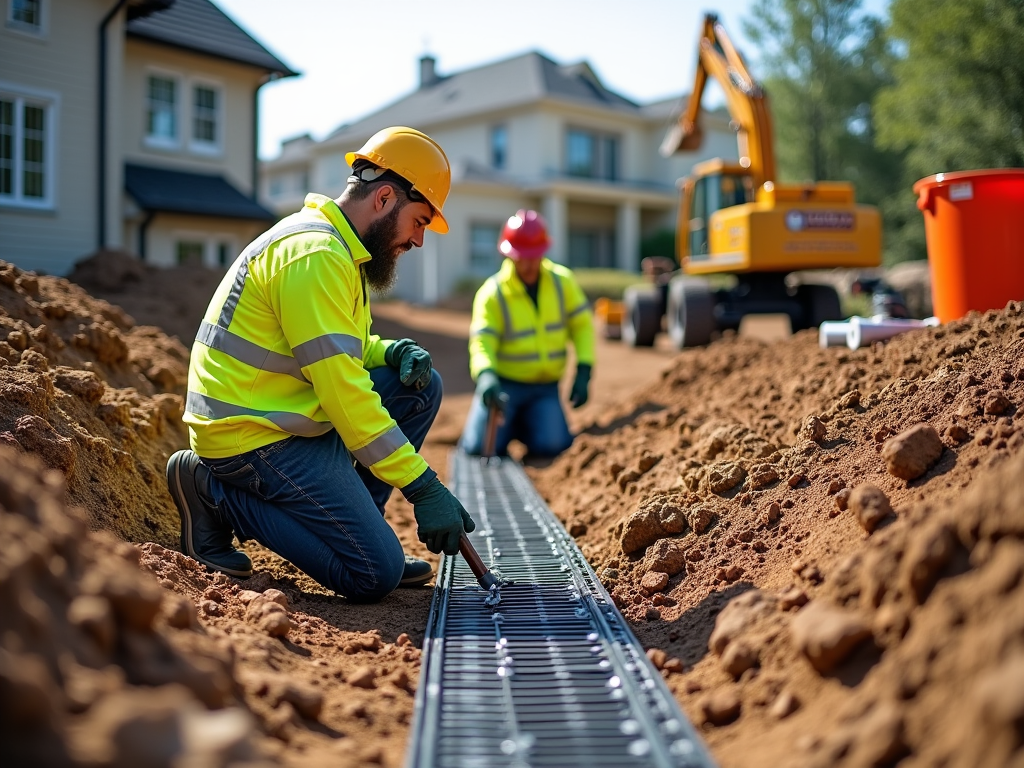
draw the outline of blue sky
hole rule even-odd
[[[647,102],[684,93],[692,87],[698,31],[705,11],[715,11],[743,54],[754,59],[754,50],[742,33],[742,20],[748,17],[753,0],[719,0],[713,4],[674,0],[521,0],[500,3],[489,0],[390,0],[386,3],[331,0],[214,0],[226,13],[303,76],[268,84],[261,91],[261,157],[275,157],[282,139],[307,132],[320,139],[340,124],[358,119],[414,90],[418,82],[418,57],[428,52],[437,59],[437,69],[442,75],[537,49],[563,64],[587,59],[605,85],[636,101]],[[865,0],[864,10],[882,14],[889,0]]]

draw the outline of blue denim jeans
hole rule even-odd
[[[573,437],[569,430],[560,402],[557,382],[547,383],[522,383],[500,377],[501,387],[509,398],[504,411],[504,423],[498,427],[495,448],[496,455],[507,455],[509,442],[516,438],[525,445],[530,455],[542,457],[556,456],[571,446]],[[478,395],[473,401],[459,444],[468,454],[482,454],[488,416],[488,410]]]
[[[356,463],[335,429],[326,434],[315,438],[293,436],[258,449],[226,459],[202,459],[211,470],[210,495],[241,540],[254,539],[283,557],[324,586],[354,601],[373,602],[383,598],[397,587],[404,571],[404,551],[395,533],[382,516],[393,488]],[[396,370],[386,366],[370,370],[374,389],[409,441],[419,450],[440,406],[443,384],[436,370],[428,387],[418,392],[401,384]],[[436,475],[430,470],[405,489],[412,491]]]

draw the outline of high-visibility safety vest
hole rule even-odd
[[[585,296],[570,270],[547,259],[542,259],[536,306],[527,292],[525,285],[515,272],[514,262],[507,259],[497,274],[486,280],[474,297],[469,346],[471,375],[475,380],[484,369],[492,369],[501,377],[524,383],[546,383],[558,381],[566,370],[567,341],[572,340],[578,362],[594,365],[595,339],[591,310]]]
[[[192,349],[184,420],[189,428],[191,448],[203,458],[224,458],[244,453],[292,436],[315,437],[336,429],[352,455],[378,478],[401,489],[432,470],[409,442],[374,391],[368,370],[384,365],[384,352],[391,342],[370,333],[371,316],[360,265],[371,258],[339,207],[328,196],[309,194],[302,210],[282,220],[245,249],[228,271],[212,299]]]

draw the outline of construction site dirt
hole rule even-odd
[[[579,436],[570,451],[548,466],[527,468],[536,486],[576,539],[721,766],[1002,766],[1022,760],[1024,709],[1024,309],[1013,305],[857,350],[819,348],[812,331],[788,337],[765,325],[684,353],[600,344],[590,404],[570,415]],[[0,265],[0,733],[6,765],[400,766],[406,750],[431,589],[399,590],[377,605],[356,605],[328,592],[279,557],[248,542],[256,573],[244,582],[213,574],[177,551],[178,519],[164,480],[165,459],[188,442],[181,417],[190,337],[220,276],[203,270],[124,269],[118,279],[100,265],[76,284]],[[430,350],[447,386],[444,404],[422,453],[443,477],[472,395],[466,353],[467,314],[384,302],[375,306],[375,330],[385,337],[412,336]],[[396,492],[386,515],[409,554],[431,557],[417,540],[411,507]]]

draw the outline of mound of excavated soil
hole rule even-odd
[[[593,427],[552,467],[531,471],[537,486],[577,539],[684,707],[724,766],[1018,765],[1024,758],[1024,453],[1024,315],[1019,302],[857,351],[819,348],[811,332],[771,345],[730,337],[705,349],[684,352],[659,382]]]
[[[186,345],[190,345],[194,339],[213,293],[223,277],[224,271],[192,265],[163,268],[145,264],[128,252],[103,250],[77,262],[68,277],[70,281],[85,289],[91,296],[114,303],[145,324],[156,326],[171,336],[175,336]]]

